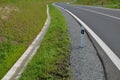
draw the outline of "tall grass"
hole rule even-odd
[[[22,80],[71,80],[70,76],[69,63],[69,55],[70,51],[69,40],[67,33],[66,21],[65,20],[63,16],[55,7],[51,6],[50,7],[50,11],[51,17],[52,17],[50,26],[48,31],[37,53],[33,58],[28,65],[26,69],[22,75],[23,76],[19,79]]]
[[[0,8],[4,9],[2,10],[4,11],[0,11],[0,80],[11,67],[22,54],[30,44],[32,41],[41,30],[44,23],[46,19],[46,4],[56,1],[58,1],[58,0],[0,0]],[[6,7],[10,9],[13,8],[18,10],[16,11],[14,10],[8,13],[7,12],[4,12],[6,8]],[[7,15],[7,19],[3,19],[2,17],[6,17]],[[63,1],[64,0],[60,0],[59,1]]]

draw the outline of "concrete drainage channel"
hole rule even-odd
[[[47,19],[44,25],[42,30],[41,31],[37,36],[32,43],[24,53],[13,66],[8,72],[2,79],[3,80],[18,80],[21,74],[29,61],[35,54],[36,53],[38,48],[39,48],[40,44],[41,43],[44,36],[49,26],[50,22],[50,19],[49,8],[47,4]]]
[[[94,69],[93,69],[93,73],[96,72],[97,73],[97,75],[91,73],[91,74],[89,74],[89,72],[92,72],[92,70],[91,71],[88,69],[88,71],[86,71],[88,73],[84,74],[85,72],[82,72],[84,70],[84,66],[83,69],[81,69],[82,66],[79,66],[77,73],[74,74],[81,76],[80,78],[74,78],[74,77],[77,77],[77,76],[73,75],[73,80],[119,80],[120,78],[119,74],[120,74],[119,67],[115,65],[120,64],[116,62],[116,63],[113,63],[114,62],[111,58],[112,56],[107,55],[111,53],[112,54],[113,52],[108,48],[106,44],[104,44],[104,42],[101,41],[101,39],[96,34],[94,34],[94,32],[92,32],[92,30],[91,29],[89,29],[89,27],[86,24],[76,17],[75,15],[70,12],[71,12],[59,6],[56,5],[54,4],[55,6],[57,6],[58,8],[60,8],[61,11],[62,11],[66,18],[68,18],[68,17],[66,17],[66,15],[65,14],[68,14],[71,15],[69,17],[72,16],[76,20],[76,22],[78,22],[79,24],[78,26],[80,26],[82,24],[83,26],[85,26],[85,29],[87,29],[87,34],[89,38],[92,43],[93,46],[95,51],[96,50],[96,53],[98,56],[100,60],[99,63],[94,64],[94,65],[93,64],[89,64],[86,62],[82,64],[88,64],[88,65],[85,66],[86,67],[86,66],[90,66],[93,65]],[[99,69],[98,70],[100,70],[103,73],[103,75],[101,73],[98,72],[98,74],[96,70],[95,65],[98,65],[99,63],[101,63],[101,65],[99,65],[99,66],[103,65],[103,67],[102,68],[98,67]],[[87,46],[86,47],[88,47],[88,46],[90,47],[89,44],[86,44]],[[90,53],[86,55],[89,55],[88,59],[90,57]],[[88,53],[87,51],[89,50],[86,50],[85,53]],[[83,57],[79,57],[79,58],[83,58],[85,55]],[[79,60],[79,61],[82,61],[83,59]],[[78,65],[75,66],[74,67],[78,67]],[[75,25],[72,26],[72,27],[75,27]],[[87,68],[91,68],[92,69],[91,67],[87,67]],[[71,24],[69,23],[68,26],[70,26],[69,24]],[[67,19],[69,21],[70,19]],[[79,34],[80,34],[80,31],[79,31]],[[79,65],[82,63],[79,63]],[[85,78],[85,77],[88,77],[88,78]],[[74,32],[76,33],[77,31]],[[73,28],[74,30],[75,28]],[[96,39],[98,39],[97,41]],[[104,45],[102,45],[103,43]],[[79,52],[81,54],[81,52]],[[93,57],[91,57],[92,59]],[[93,75],[95,75],[94,77]],[[100,78],[100,76],[102,77]],[[105,77],[103,78],[103,76]],[[82,50],[82,49],[79,49]],[[81,72],[80,69],[81,69]],[[99,76],[96,76],[99,75]],[[89,31],[91,31],[89,32]],[[93,33],[91,34],[91,33]],[[100,42],[102,42],[100,43]],[[73,46],[73,47],[75,47]],[[103,47],[105,47],[103,48]],[[94,57],[95,58],[95,56]],[[76,57],[76,58],[78,58]],[[98,58],[96,57],[96,58]],[[86,59],[86,60],[88,60]],[[96,60],[98,60],[96,59]],[[91,60],[91,61],[93,61]],[[75,69],[73,68],[73,69]],[[74,71],[73,72],[74,73]],[[71,23],[72,23],[72,22]],[[74,24],[74,23],[73,23]],[[77,30],[77,29],[76,29]],[[75,38],[75,37],[74,37]],[[87,39],[87,38],[86,39]],[[97,42],[98,41],[98,42]],[[86,42],[85,42],[86,43]],[[102,46],[101,46],[102,45]],[[75,52],[74,52],[75,53]],[[83,52],[84,53],[84,52]],[[71,58],[72,59],[72,58]],[[116,60],[117,61],[117,60]],[[72,66],[72,65],[71,65]],[[80,72],[79,72],[80,71]],[[83,75],[84,74],[84,75]],[[90,75],[90,76],[89,76]],[[101,75],[102,75],[102,76]]]

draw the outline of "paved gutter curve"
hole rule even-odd
[[[25,67],[29,61],[35,54],[36,53],[38,48],[40,47],[40,43],[41,43],[44,37],[45,33],[46,33],[49,26],[51,17],[50,16],[49,12],[49,8],[47,4],[47,19],[41,31],[37,36],[32,43],[28,48],[18,60],[13,66],[2,79],[3,80],[18,80]]]

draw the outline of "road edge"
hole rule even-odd
[[[80,49],[80,51],[78,52],[78,55],[80,53],[80,54],[87,54],[87,52],[86,51],[84,52],[84,49],[88,47],[86,42],[87,40],[85,39],[85,44],[84,44],[84,48],[83,47],[80,47],[79,43],[76,48],[74,45],[71,48],[74,49],[75,48],[75,51],[76,49]],[[90,41],[91,45],[93,45],[94,51],[96,52],[95,54],[96,54],[97,57],[97,56],[101,64],[101,65],[104,65],[101,63],[101,59],[99,57],[95,47],[94,46],[90,38],[89,38],[87,31],[85,31],[85,36],[83,36],[88,38],[88,42]],[[74,17],[71,16],[70,14],[65,11],[66,11],[56,6],[57,8],[60,9],[61,12],[62,12],[62,10],[64,11],[63,14],[64,14],[64,12],[73,18],[73,19],[75,20],[79,27],[82,27],[82,25],[78,23],[78,21],[76,19],[74,19]],[[105,71],[103,66],[101,66],[103,70],[103,77],[105,78],[103,80],[106,80],[106,75],[104,75],[105,74]],[[73,80],[75,79],[78,79],[79,78],[79,79],[83,79],[82,75],[81,77],[78,77],[74,75],[75,76],[73,79]],[[77,54],[74,51],[73,54]],[[74,71],[76,71],[76,69],[73,71],[74,74],[75,74]],[[78,76],[80,76],[78,73],[78,71],[76,73],[78,74]],[[82,71],[80,71],[80,75],[82,73]],[[76,26],[76,25],[72,25],[72,26]],[[91,54],[91,53],[88,53],[88,54]],[[81,67],[82,65],[78,67]],[[78,68],[82,70],[81,68]],[[71,43],[71,45],[73,44]],[[87,49],[87,51],[89,50]],[[83,56],[83,55],[81,55],[81,56]],[[73,58],[72,56],[71,58]],[[83,59],[82,57],[81,59]],[[81,63],[82,60],[80,62]],[[76,63],[75,61],[74,63]],[[86,75],[85,77],[87,77]],[[80,57],[79,60],[80,60]],[[72,67],[72,64],[71,64]],[[73,60],[74,61],[74,59]],[[80,65],[80,64],[78,63]],[[71,68],[71,69],[73,69]],[[88,72],[86,71],[86,72]],[[65,16],[65,15],[64,15]],[[80,29],[81,30],[81,29]],[[80,35],[80,34],[79,34]],[[79,46],[78,45],[79,45]],[[90,47],[90,46],[89,46]],[[82,52],[83,51],[83,52]],[[94,52],[93,52],[94,53]],[[71,53],[72,54],[72,53]],[[80,56],[80,55],[79,55]],[[85,55],[84,55],[85,56]],[[76,57],[77,58],[77,57]],[[76,59],[75,59],[76,60]],[[86,63],[85,63],[86,64]],[[75,65],[75,64],[74,64]],[[91,64],[92,65],[92,64]],[[96,64],[97,65],[97,64]],[[78,66],[78,65],[77,65]],[[91,69],[92,70],[92,69]],[[96,71],[96,70],[95,71]],[[88,74],[87,74],[88,75]],[[92,77],[92,76],[91,77]]]
[[[120,72],[120,60],[110,48],[106,45],[104,41],[100,39],[94,31],[93,31],[81,20],[71,12],[69,10],[65,9],[64,8],[59,6],[55,4],[54,5],[58,6],[58,7],[63,9],[75,18],[78,22],[84,26],[84,27],[88,32],[88,33],[92,34],[91,35],[99,45],[104,51],[111,60],[115,65],[118,69]]]
[[[98,54],[98,56],[100,59],[103,65],[103,67],[105,70],[104,69],[105,75],[106,80],[110,80],[108,79],[113,80],[119,80],[120,66],[120,60],[110,48],[105,44],[105,46],[103,45],[102,46],[100,41],[99,43],[96,39],[97,38],[93,36],[88,30],[91,30],[93,32],[91,33],[97,34],[95,33],[81,20],[72,13],[66,9],[58,5],[55,6],[57,6],[62,9],[63,9],[76,19],[77,22],[81,24],[82,22],[82,26],[84,23],[85,28],[88,27],[88,29],[86,29],[86,31],[88,35],[88,36],[92,42],[94,47],[95,47],[96,50]],[[110,59],[115,55],[116,57],[113,58],[115,59]],[[101,43],[104,44],[105,43],[101,40],[99,40],[103,42]],[[107,54],[111,54],[112,53],[112,55],[110,56]],[[117,75],[113,77],[114,74],[115,74]],[[98,40],[98,38],[99,38],[96,34]],[[107,52],[106,54],[106,50],[108,50]],[[106,46],[107,48],[108,49],[105,48]],[[113,52],[109,52],[110,51],[111,51]]]

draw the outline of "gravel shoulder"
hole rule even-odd
[[[84,36],[85,42],[85,46],[84,48],[80,48],[80,28],[81,30],[80,26],[74,18],[62,9],[60,9],[63,14],[65,17],[68,25],[68,29],[71,42],[71,51],[70,62],[72,73],[73,78],[71,79],[76,80],[105,80],[104,70],[101,62],[98,56],[96,51],[93,46],[86,33],[85,34],[85,38]]]

